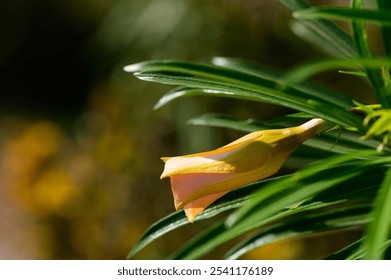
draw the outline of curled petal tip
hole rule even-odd
[[[180,203],[175,203],[175,210],[177,211],[181,209],[183,207],[183,203],[179,202]]]
[[[186,208],[188,209],[184,209],[185,213],[187,218],[190,223],[194,223],[195,218],[196,218],[203,209],[202,210],[195,208]]]
[[[160,179],[166,178],[169,177],[169,174],[167,174],[167,165],[165,165],[165,167],[162,174],[161,173]],[[165,164],[169,159],[169,157],[161,157],[161,159]]]
[[[167,176],[164,171],[163,172],[160,177],[160,179],[163,179],[167,177]]]
[[[307,122],[301,125],[301,126],[304,130],[308,130],[314,128],[318,129],[321,125],[322,126],[325,122],[326,121],[320,118],[314,118]]]

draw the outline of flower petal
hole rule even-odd
[[[231,179],[237,175],[233,174],[215,174],[182,174],[171,176],[171,186],[174,198],[174,203],[177,210],[183,206],[183,201],[187,201],[188,204],[193,197],[193,194],[199,190],[211,185],[215,184],[218,182],[225,182]],[[210,194],[215,194],[214,192]]]
[[[165,178],[176,174],[191,173],[202,173],[206,172],[210,173],[217,172],[215,173],[229,172],[234,168],[225,160],[228,156],[237,152],[240,154],[239,150],[248,143],[249,144],[254,143],[260,133],[251,133],[255,135],[250,137],[247,135],[241,138],[245,138],[245,140],[238,142],[240,139],[237,140],[235,144],[231,143],[225,146],[218,149],[206,152],[174,157],[163,157],[162,160],[166,163],[162,174],[160,178]]]
[[[221,192],[223,193],[219,193],[206,196],[192,201],[184,205],[183,208],[189,221],[193,222],[196,216],[197,216],[212,203],[227,193],[228,192]]]
[[[228,192],[250,183],[266,178],[276,173],[281,167],[285,161],[288,155],[280,154],[274,157],[269,163],[249,171],[240,173],[230,174],[192,174],[197,176],[192,177],[196,183],[199,179],[203,184],[191,183],[188,185],[174,179],[175,183],[175,188],[172,184],[173,191],[176,190],[176,196],[181,200],[177,200],[176,204],[179,209],[183,205],[188,203],[193,200],[198,199],[205,196],[222,192]],[[191,192],[185,188],[190,185],[192,187]],[[185,176],[189,174],[175,175],[172,177],[181,176]],[[219,175],[227,175],[225,176],[217,176]],[[208,178],[206,180],[202,177]]]

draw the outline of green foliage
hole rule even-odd
[[[330,255],[327,259],[380,259],[386,257],[385,252],[390,242],[391,181],[390,156],[391,91],[389,74],[391,42],[390,24],[391,12],[389,2],[378,0],[378,9],[364,9],[362,1],[353,0],[350,7],[310,7],[305,1],[295,0],[279,1],[293,11],[293,16],[301,22],[301,34],[312,42],[321,45],[327,45],[336,58],[314,61],[296,67],[287,73],[270,69],[256,63],[239,59],[215,58],[212,65],[169,60],[145,62],[124,67],[126,71],[131,72],[139,79],[165,84],[178,86],[162,97],[155,108],[159,108],[178,98],[201,95],[225,97],[274,104],[293,109],[296,113],[264,122],[252,119],[243,120],[233,116],[214,114],[203,115],[190,120],[189,124],[221,127],[248,132],[264,129],[285,127],[300,123],[305,119],[316,117],[327,120],[327,127],[321,135],[309,140],[293,154],[292,158],[308,158],[311,164],[303,164],[293,174],[253,183],[232,192],[220,199],[196,218],[196,223],[208,219],[218,219],[213,227],[208,227],[169,257],[177,259],[189,259],[200,258],[221,245],[233,240],[238,241],[224,256],[229,259],[236,259],[254,249],[277,241],[357,228],[364,232],[361,239]],[[340,70],[347,74],[351,73],[367,80],[373,91],[372,99],[376,98],[379,104],[362,104],[351,100],[344,94],[306,80],[312,75],[331,70]],[[166,217],[152,225],[129,254],[129,259],[156,239],[171,231],[188,224],[183,212],[179,211]],[[375,55],[371,50],[366,27],[368,21],[381,26],[386,56]],[[350,21],[351,33],[347,33],[330,20]]]

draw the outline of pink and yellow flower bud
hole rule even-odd
[[[252,182],[266,178],[276,173],[281,167],[291,153],[305,141],[316,135],[319,128],[325,121],[321,119],[313,119],[297,127],[253,132],[227,145],[212,151],[182,156],[161,158],[166,163],[161,178],[170,177],[175,206],[176,210],[183,208],[190,222],[207,207],[216,200],[228,192]]]

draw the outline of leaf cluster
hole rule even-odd
[[[213,59],[212,64],[204,64],[169,60],[144,62],[125,67],[125,71],[133,72],[136,77],[142,80],[177,86],[162,97],[155,108],[159,108],[178,98],[203,95],[248,100],[279,105],[295,110],[296,113],[265,122],[254,120],[242,120],[232,116],[209,114],[190,119],[189,124],[222,127],[249,132],[267,128],[279,128],[315,117],[326,119],[328,126],[327,131],[308,141],[291,156],[297,159],[309,159],[312,163],[301,168],[292,174],[252,183],[228,194],[217,201],[196,218],[196,223],[208,219],[215,219],[214,226],[206,229],[169,257],[175,259],[198,259],[227,241],[242,239],[224,255],[228,259],[237,259],[253,249],[281,240],[304,237],[343,230],[360,229],[363,233],[361,238],[348,246],[330,255],[328,259],[378,259],[387,258],[387,249],[390,243],[391,184],[390,151],[391,89],[388,69],[391,65],[391,3],[386,0],[373,1],[376,7],[371,9],[365,8],[362,0],[352,0],[349,7],[313,7],[303,0],[279,0],[290,10],[297,21],[293,26],[299,35],[327,51],[333,56],[329,59],[302,64],[286,73],[268,69],[254,62],[220,57]],[[355,102],[342,93],[307,80],[311,75],[330,70],[338,70],[345,74],[359,75],[371,85],[377,104],[362,104]],[[150,243],[169,232],[189,224],[183,212],[178,211],[153,224],[127,256],[131,258]],[[371,50],[366,27],[367,23],[378,24],[381,29],[386,54],[382,56],[375,55]],[[348,21],[351,33],[341,29],[334,20]]]

